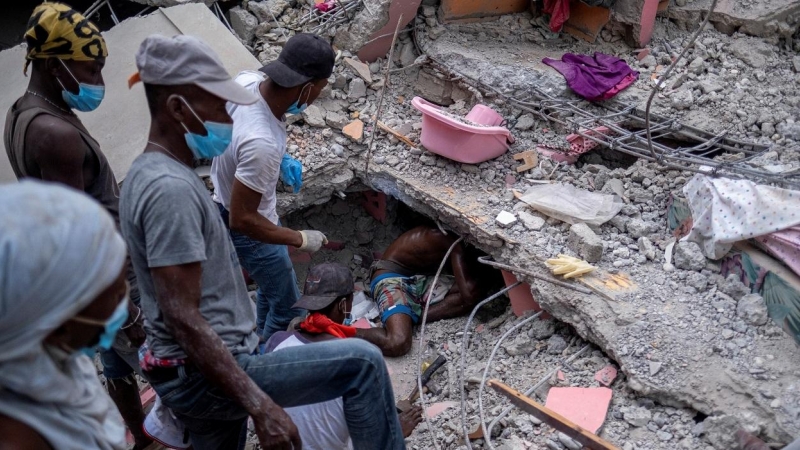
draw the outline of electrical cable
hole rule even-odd
[[[477,312],[482,306],[506,293],[512,289],[523,283],[518,281],[501,290],[493,295],[478,303],[473,309],[465,325],[462,339],[460,361],[458,372],[457,381],[460,388],[460,401],[462,424],[465,442],[468,449],[472,450],[467,424],[466,409],[466,396],[464,380],[464,376],[466,361],[466,354],[469,341],[468,342],[469,329],[473,319]]]
[[[483,431],[485,443],[490,450],[495,450],[491,443],[491,436],[487,434],[487,431],[483,407],[482,396],[489,370],[493,359],[502,342],[511,334],[524,325],[539,317],[544,311],[539,311],[515,325],[503,334],[496,343],[487,361],[483,374],[478,393],[479,415],[480,425]]]
[[[422,370],[421,366],[422,348],[424,340],[425,327],[427,318],[428,311],[430,306],[430,298],[436,287],[440,275],[453,249],[464,239],[463,236],[453,242],[444,256],[440,265],[435,275],[427,296],[424,302],[424,306],[419,335],[419,341],[416,361],[417,377],[417,387],[419,392],[419,396],[423,409],[423,415],[427,428],[431,435],[431,439],[436,450],[439,450],[438,442],[426,412],[427,406],[425,401],[425,397],[422,384]]]

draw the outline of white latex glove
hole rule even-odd
[[[551,271],[555,275],[563,275],[566,279],[577,277],[592,272],[596,268],[587,262],[578,258],[572,257],[567,255],[559,254],[557,258],[548,259],[546,262]]]
[[[302,244],[298,250],[312,253],[318,251],[323,245],[328,243],[326,236],[322,233],[318,231],[314,230],[302,230],[304,231],[299,231],[302,237]]]

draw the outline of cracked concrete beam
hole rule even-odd
[[[706,414],[748,414],[749,420],[762,428],[764,436],[779,441],[787,442],[800,433],[800,427],[794,406],[773,402],[758,393],[770,391],[776,398],[791,402],[800,397],[800,385],[794,373],[797,363],[797,353],[791,337],[783,336],[776,339],[757,339],[752,355],[779,355],[784,358],[770,374],[770,379],[760,380],[731,360],[720,356],[704,344],[703,336],[718,331],[710,324],[701,329],[679,328],[673,320],[693,307],[674,297],[665,296],[650,283],[641,283],[637,296],[652,299],[646,308],[635,307],[629,302],[612,302],[598,295],[588,295],[534,280],[523,275],[519,279],[531,284],[534,297],[555,317],[573,326],[582,337],[598,345],[618,362],[628,378],[628,385],[637,392],[666,405],[691,407]],[[546,272],[540,261],[554,255],[543,254],[533,243],[537,232],[532,232],[526,242],[515,243],[491,220],[493,212],[488,205],[470,201],[481,196],[481,192],[455,192],[432,181],[407,178],[390,168],[380,167],[370,173],[371,186],[396,198],[422,213],[443,222],[499,261],[531,270]],[[649,362],[656,357],[662,365],[658,374],[650,375]],[[664,276],[654,264],[648,268],[648,277]],[[356,175],[363,180],[363,161],[357,160]],[[644,348],[631,348],[635,342],[648,342]],[[697,296],[694,301],[706,300]]]

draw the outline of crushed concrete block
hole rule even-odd
[[[367,88],[365,82],[360,78],[354,78],[350,83],[348,91],[348,98],[355,100],[361,98],[366,97],[367,93]]]
[[[532,231],[540,231],[544,226],[546,222],[544,218],[532,214],[523,210],[517,211],[517,213],[524,226],[528,229]],[[527,208],[527,203],[523,205]]]
[[[230,23],[235,33],[239,38],[248,43],[253,40],[258,22],[257,18],[247,11],[238,6],[230,9],[229,12]]]
[[[567,243],[568,248],[577,253],[580,257],[588,262],[596,262],[602,260],[603,248],[602,240],[584,223],[576,223],[571,226]]]
[[[372,83],[373,81],[370,69],[368,65],[360,61],[350,58],[345,58],[344,60],[346,64],[352,68],[366,83]]]
[[[695,242],[680,241],[675,245],[674,264],[679,269],[700,271],[706,267],[706,259],[699,246]]]
[[[453,83],[444,79],[434,75],[425,70],[420,70],[418,75],[417,82],[414,86],[416,93],[421,97],[431,102],[441,105],[448,106],[454,103],[451,96],[453,92]]]
[[[411,41],[407,43],[402,45],[399,51],[398,59],[401,67],[407,67],[415,63],[416,58],[416,54],[414,52],[414,45]]]
[[[548,339],[547,353],[553,355],[560,355],[568,346],[568,344],[564,338],[560,335],[554,334]]]
[[[496,218],[496,223],[503,228],[507,228],[513,225],[518,221],[515,215],[509,212],[505,211],[501,211]]]
[[[658,225],[652,222],[648,222],[641,219],[634,218],[629,221],[626,226],[628,234],[635,239],[652,234],[657,232],[659,228]]]
[[[736,437],[736,433],[741,427],[740,423],[734,416],[728,415],[710,416],[703,422],[705,435],[705,439],[715,448],[722,449],[730,449],[739,447]]]
[[[348,117],[341,113],[336,111],[328,111],[325,117],[325,123],[329,126],[336,129],[341,129],[348,123],[349,119]]]
[[[303,111],[302,116],[305,122],[309,125],[315,127],[326,127],[326,122],[325,117],[326,111],[316,105],[310,105]]]
[[[574,440],[562,432],[558,432],[557,436],[559,441],[563,445],[570,450],[581,450],[583,447],[583,445]]]
[[[767,307],[763,298],[759,294],[753,293],[744,296],[740,299],[737,305],[737,315],[750,325],[757,326],[765,325],[769,319]]]
[[[338,27],[335,35],[333,44],[337,48],[355,53],[359,51],[372,37],[372,36],[390,22],[389,12],[392,2],[388,0],[365,0],[370,8],[362,8],[346,26]],[[372,59],[359,58],[365,61],[371,61]],[[392,35],[387,36],[391,42]]]
[[[535,320],[530,323],[530,328],[528,332],[528,336],[533,339],[541,340],[549,338],[554,335],[555,331],[555,321],[551,319],[547,319],[545,320]]]
[[[656,251],[654,245],[647,237],[643,236],[637,240],[637,244],[640,252],[643,255],[649,260],[655,260],[656,256]]]
[[[364,124],[361,120],[357,119],[348,124],[342,129],[342,133],[353,141],[360,142],[363,137]]]
[[[730,273],[725,279],[719,288],[722,292],[737,301],[746,295],[751,293],[751,289],[744,285],[736,274]]]
[[[694,97],[690,89],[684,89],[676,92],[672,94],[671,99],[672,106],[676,109],[681,110],[685,110],[690,108],[694,103]]]
[[[259,22],[275,22],[276,19],[281,16],[289,5],[288,1],[282,0],[266,0],[262,1],[250,1],[248,4],[248,10],[256,16]]]
[[[734,56],[754,68],[763,68],[767,63],[769,58],[774,55],[772,48],[773,47],[761,40],[753,39],[738,39],[727,48]]]
[[[646,426],[651,419],[652,415],[651,411],[645,408],[641,407],[631,407],[624,413],[623,417],[626,422],[635,427],[642,427]]]
[[[535,124],[535,120],[532,114],[522,114],[517,121],[516,125],[513,127],[517,130],[525,131],[529,130],[533,128]]]

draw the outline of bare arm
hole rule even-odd
[[[52,448],[42,437],[39,433],[27,425],[10,417],[0,414],[0,436],[4,436],[0,441],[0,450],[52,450]]]
[[[84,164],[88,149],[80,134],[74,127],[55,117],[44,114],[34,119],[27,131],[26,144],[31,151],[34,159],[40,170],[40,176],[43,180],[61,183],[79,190],[85,191]]]
[[[403,314],[395,314],[390,316],[382,328],[361,329],[357,329],[356,337],[363,339],[377,346],[385,356],[394,357],[405,355],[410,351],[412,343],[412,332],[413,322],[410,316]]]
[[[234,179],[231,198],[229,225],[232,230],[246,235],[259,241],[271,244],[282,244],[300,247],[303,241],[300,232],[287,228],[277,226],[258,212],[258,208],[262,198],[262,194],[249,188],[238,180]]]
[[[428,312],[428,321],[431,322],[460,316],[469,313],[476,303],[480,301],[480,293],[477,284],[473,275],[470,271],[463,244],[458,244],[452,251],[450,257],[450,261],[455,281],[455,292],[447,295],[444,300],[434,305],[431,305]]]
[[[172,332],[174,337],[191,361],[210,383],[221,389],[225,394],[238,403],[253,417],[259,439],[264,448],[279,449],[300,448],[300,438],[296,427],[286,413],[277,405],[247,375],[239,366],[220,338],[212,329],[199,310],[199,304],[201,297],[201,262],[151,269],[157,301],[164,316],[165,324]]]

